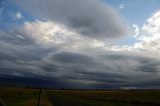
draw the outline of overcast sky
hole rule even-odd
[[[159,82],[160,80],[160,9],[159,0],[106,0],[0,0],[0,77],[3,78],[9,76],[20,78],[39,79],[48,81],[50,85],[55,85],[52,87],[83,88],[156,88],[160,88]]]

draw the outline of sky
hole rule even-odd
[[[1,83],[23,84],[25,86],[37,86],[57,88],[107,89],[155,89],[160,88],[160,8],[160,0],[0,0],[0,75]]]

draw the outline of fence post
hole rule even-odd
[[[41,89],[40,87],[39,93],[38,102],[37,106],[39,106],[40,102],[41,90]]]

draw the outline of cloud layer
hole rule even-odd
[[[29,0],[25,1],[21,0],[22,1],[17,0],[17,4],[21,6],[24,10],[28,11],[37,17],[44,19],[47,19],[52,21],[57,22],[66,26],[71,30],[75,31],[85,36],[90,37],[101,39],[107,38],[112,38],[124,36],[127,34],[126,25],[124,25],[123,20],[116,12],[113,8],[108,5],[103,3],[102,1],[96,0],[48,0]]]
[[[36,20],[32,21],[27,20],[23,24],[12,27],[6,30],[0,30],[0,77],[3,77],[11,75],[17,77],[34,79],[46,79],[49,83],[55,87],[89,88],[121,88],[130,87],[134,88],[139,87],[143,88],[152,86],[159,87],[160,61],[157,54],[156,55],[158,49],[155,45],[158,43],[157,39],[147,42],[149,41],[142,39],[137,43],[132,46],[127,45],[123,46],[112,44],[108,39],[105,43],[103,39],[106,39],[123,36],[127,33],[120,17],[109,5],[97,0],[67,0],[67,2],[64,0],[32,0],[22,1],[16,0],[17,4],[26,11],[36,17]],[[138,26],[134,25],[136,34],[135,38],[140,39],[140,35],[142,30],[147,33],[145,37],[149,37],[158,36],[159,32],[159,12],[157,12],[152,16],[151,16],[143,28],[139,29]],[[154,51],[144,46],[146,44],[155,49]],[[154,47],[150,44],[154,40]]]

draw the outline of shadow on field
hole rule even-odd
[[[83,105],[78,103],[74,101],[72,101],[66,100],[66,99],[61,97],[55,96],[48,94],[48,97],[50,101],[55,105],[53,106],[87,106],[83,104]]]
[[[53,106],[160,106],[160,92],[148,91],[147,92],[143,91],[125,91],[121,92],[117,91],[110,92],[100,91],[101,92],[95,91],[58,91],[51,91],[47,92],[48,99],[55,105]]]

